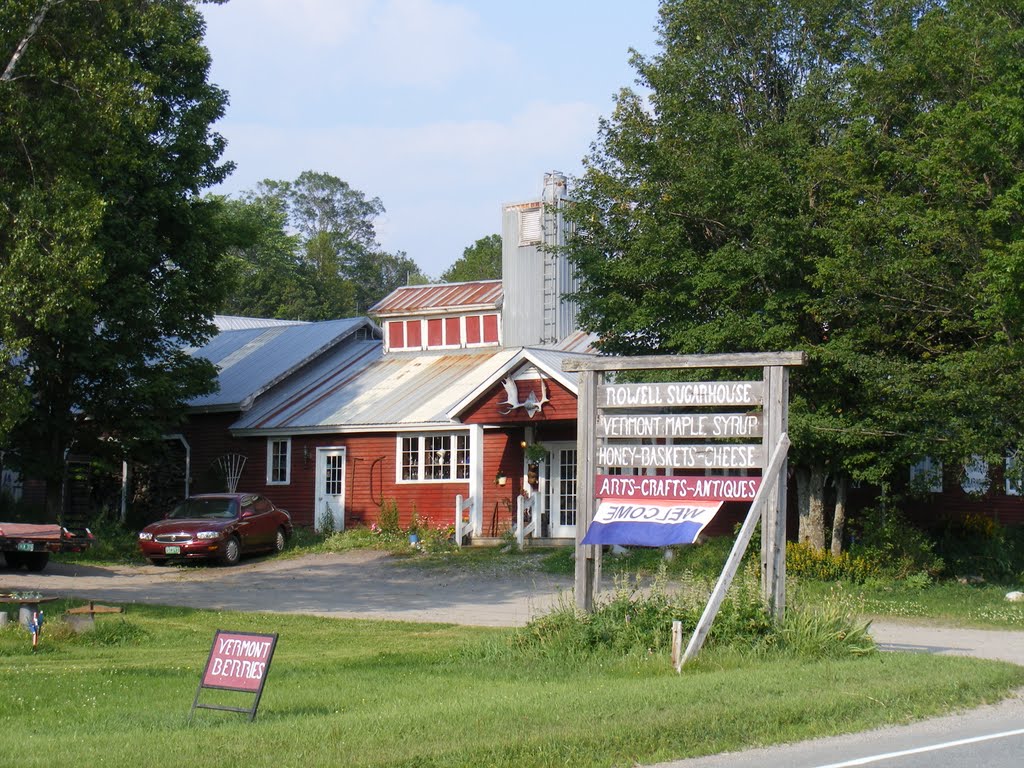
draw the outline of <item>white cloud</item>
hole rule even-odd
[[[367,60],[372,60],[371,71],[363,73],[369,80],[394,85],[438,87],[462,76],[514,56],[510,47],[487,37],[478,14],[460,6],[428,0],[391,0],[377,9],[367,50]]]
[[[282,37],[301,41],[302,51],[308,46],[331,46],[355,38],[365,26],[374,6],[379,5],[378,0],[283,0],[244,0],[245,13],[232,13],[232,18],[241,21],[255,28],[273,30]]]

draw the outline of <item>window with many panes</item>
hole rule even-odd
[[[291,443],[290,438],[280,439],[273,438],[268,440],[267,447],[267,483],[272,485],[281,484],[288,484],[290,480],[290,451]]]
[[[400,480],[413,482],[463,480],[470,478],[470,455],[469,436],[465,434],[433,433],[421,435],[401,437],[399,445],[400,457]]]

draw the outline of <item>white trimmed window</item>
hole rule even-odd
[[[1012,455],[1008,455],[1005,460],[1005,467],[1004,471],[1005,477],[1005,493],[1009,496],[1020,496],[1024,487],[1020,482],[1017,474],[1019,469],[1018,458],[1016,454]]]
[[[910,467],[910,481],[912,486],[921,490],[926,490],[932,493],[939,493],[943,492],[942,462],[929,457],[925,457]]]
[[[290,472],[291,438],[270,438],[267,442],[267,485],[284,485],[290,483]]]
[[[467,480],[470,476],[470,453],[469,438],[468,434],[436,433],[399,437],[399,482],[417,482]]]
[[[988,464],[982,456],[975,455],[965,464],[961,481],[961,487],[964,492],[970,495],[980,495],[988,492],[990,485]]]

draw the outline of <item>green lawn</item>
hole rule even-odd
[[[0,631],[0,752],[18,766],[89,765],[188,766],[600,766],[641,764],[897,723],[999,698],[1024,684],[1024,668],[969,659],[890,654],[826,661],[760,657],[708,646],[696,664],[677,677],[665,655],[619,658],[607,654],[568,661],[524,656],[509,650],[507,630],[131,606],[125,617],[101,617],[96,633],[77,637],[50,623],[37,654],[31,654],[28,632],[14,625]],[[234,713],[198,710],[191,726],[185,721],[216,628],[281,635],[256,723]],[[248,697],[206,690],[202,701],[241,704]],[[58,616],[60,603],[47,615]]]
[[[791,580],[791,593],[798,595],[801,602],[808,602],[838,592],[843,593],[859,607],[859,611],[863,616],[892,618],[914,622],[932,621],[955,626],[1024,630],[1024,602],[1008,602],[1004,596],[1013,588],[1005,585],[983,584],[972,585],[946,581],[919,588],[915,588],[896,582],[860,585]]]

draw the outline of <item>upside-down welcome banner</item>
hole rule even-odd
[[[601,499],[594,518],[582,543],[589,545],[613,544],[656,547],[677,544],[688,544],[693,542],[722,506],[723,501],[685,501],[649,499],[645,500],[629,499]]]

